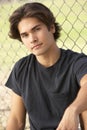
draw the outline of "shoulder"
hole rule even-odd
[[[23,73],[23,69],[24,70],[31,67],[32,65],[33,63],[34,65],[35,57],[33,54],[31,54],[27,56],[22,58],[15,63],[13,70],[14,70],[18,73],[22,71]]]
[[[82,53],[75,52],[71,50],[62,50],[62,52],[60,60],[60,64],[62,64],[65,69],[65,65],[67,69],[68,68],[71,68],[76,71],[76,70],[82,68],[80,67],[86,66],[83,68],[87,68],[87,55],[86,55]]]
[[[24,64],[29,64],[35,60],[35,56],[32,54],[29,55],[18,60],[15,65],[20,67],[26,65]]]
[[[74,52],[74,51],[67,49],[69,50],[62,50],[63,56],[64,58],[70,61],[74,62],[75,60],[75,62],[82,59],[86,59],[87,62],[87,55],[83,53]]]

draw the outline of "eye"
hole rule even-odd
[[[34,31],[38,31],[42,28],[38,27],[34,29],[36,30]]]
[[[26,34],[22,34],[21,37],[21,38],[25,38],[28,37],[28,34],[24,33]]]

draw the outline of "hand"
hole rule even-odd
[[[74,110],[71,106],[66,109],[62,119],[58,126],[56,130],[78,130],[79,119],[79,115],[75,112],[75,108]]]

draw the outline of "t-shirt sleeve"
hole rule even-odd
[[[81,79],[86,73],[87,75],[87,56],[83,54],[81,56],[76,59],[74,66],[74,70],[75,76],[77,80],[77,81],[79,84]]]
[[[5,84],[5,86],[11,89],[17,94],[21,96],[21,90],[17,80],[18,70],[18,63],[16,63],[13,68],[7,81]]]

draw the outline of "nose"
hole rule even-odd
[[[30,43],[35,43],[37,40],[36,36],[35,36],[32,34],[29,35]]]

